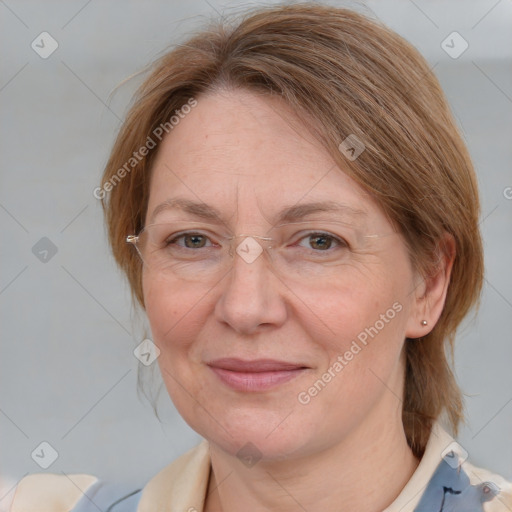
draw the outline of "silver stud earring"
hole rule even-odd
[[[427,326],[428,322],[426,320],[422,320],[421,323],[422,326]]]

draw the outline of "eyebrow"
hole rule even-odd
[[[285,223],[297,221],[315,213],[336,213],[353,217],[367,217],[367,212],[363,210],[354,208],[346,204],[340,203],[333,201],[324,201],[320,202],[313,202],[305,204],[288,206],[282,209],[278,214],[275,220],[275,224]],[[192,216],[202,219],[218,223],[222,223],[222,213],[214,207],[205,203],[193,201],[188,199],[176,197],[168,199],[155,207],[150,217],[150,223],[154,220],[156,216],[165,211],[178,209]]]

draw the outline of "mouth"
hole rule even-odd
[[[248,361],[232,358],[225,358],[212,361],[208,365],[213,372],[227,386],[237,391],[250,392],[258,392],[272,389],[289,381],[303,374],[309,368],[303,365],[289,362],[267,359],[263,359]]]

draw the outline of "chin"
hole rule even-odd
[[[218,423],[203,411],[200,417],[185,418],[189,426],[214,445],[218,446],[223,451],[239,458],[249,456],[263,460],[280,460],[296,456],[305,455],[310,451],[314,451],[319,437],[313,433],[317,431],[317,426],[308,426],[308,420],[298,416],[298,412],[291,412],[284,409],[280,411],[264,410],[255,408],[244,410],[240,408],[226,407],[222,420]]]

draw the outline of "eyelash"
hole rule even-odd
[[[298,242],[299,242],[310,237],[324,237],[333,240],[337,244],[338,248],[348,248],[349,244],[345,240],[338,237],[329,233],[323,232],[311,232],[300,238]],[[311,249],[315,252],[331,252],[330,248],[324,251],[320,250],[316,251],[317,250]]]
[[[305,239],[313,237],[324,237],[333,240],[338,246],[338,248],[350,248],[349,244],[343,239],[329,233],[325,232],[309,232],[298,240],[294,245],[298,244],[300,242]],[[183,246],[176,243],[178,239],[179,240],[183,238],[195,236],[199,236],[204,237],[211,241],[209,237],[203,233],[195,232],[185,232],[187,233],[182,233],[175,236],[171,239],[166,240],[165,245],[166,247],[170,245],[176,245],[181,248],[186,249],[195,250],[192,248],[188,248]],[[320,253],[323,252],[333,252],[329,249],[325,250],[320,250],[310,249],[311,251]],[[205,247],[201,247],[198,249],[202,249]]]

